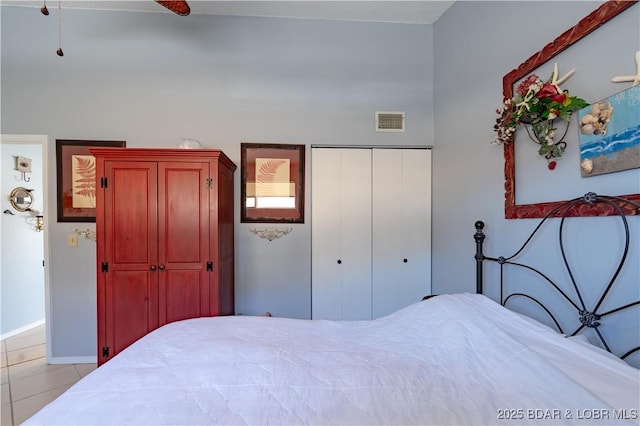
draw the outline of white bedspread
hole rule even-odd
[[[540,324],[511,312],[480,294],[441,295],[410,306],[384,318],[371,321],[344,322],[239,316],[195,319],[169,324],[146,336],[90,374],[26,422],[26,424],[252,424],[385,424],[482,424],[637,424],[640,396],[640,371],[561,335]]]

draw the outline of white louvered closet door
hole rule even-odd
[[[372,302],[371,281],[372,277],[371,216],[371,151],[366,149],[313,148],[311,161],[312,215],[312,319],[352,320],[372,319]]]
[[[372,185],[373,253],[372,299],[373,303],[373,318],[379,318],[420,300],[431,292],[431,149],[373,149]]]

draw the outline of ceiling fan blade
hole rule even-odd
[[[167,1],[163,0],[154,0],[159,4],[165,7],[175,13],[182,16],[186,16],[190,14],[190,8],[186,1],[174,0],[176,1],[170,0]]]

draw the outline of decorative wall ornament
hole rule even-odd
[[[96,231],[89,229],[85,229],[73,228],[72,231],[88,240],[95,242],[97,241],[97,236]]]
[[[34,190],[22,187],[15,187],[11,192],[9,196],[9,200],[11,205],[16,211],[21,212],[30,212],[34,210],[30,209],[34,202],[34,198],[33,194]]]
[[[29,177],[26,177],[26,173],[32,173],[31,165],[32,159],[25,157],[17,156],[15,157],[16,163],[15,169],[21,173],[21,180],[27,182],[31,181]]]
[[[499,115],[494,126],[496,137],[492,143],[499,144],[512,143],[517,126],[523,125],[529,138],[540,146],[538,154],[545,157],[548,162],[548,168],[553,170],[556,164],[555,159],[561,156],[564,152],[567,144],[564,140],[572,113],[588,105],[584,99],[576,96],[570,96],[569,91],[560,89],[560,84],[564,82],[574,73],[574,69],[558,79],[558,66],[555,62],[551,77],[546,82],[535,74],[531,74],[519,83],[514,97],[505,99],[503,105],[496,111]],[[560,126],[558,118],[564,120],[564,130],[556,132]]]
[[[632,87],[640,84],[640,51],[637,51],[635,55],[637,73],[633,76],[617,76],[612,78],[612,82],[632,82]]]
[[[270,241],[280,238],[288,234],[292,231],[292,228],[249,228],[250,232],[251,232],[263,239]]]

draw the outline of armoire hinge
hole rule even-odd
[[[101,271],[104,272],[108,272],[108,262],[102,262],[101,267]]]
[[[207,271],[213,271],[213,263],[212,261],[208,261],[207,264]]]
[[[101,177],[100,182],[101,189],[102,188],[107,188],[107,177]]]
[[[108,357],[109,355],[109,348],[108,346],[104,346],[102,349],[102,357]]]
[[[207,178],[206,181],[207,188],[211,189],[213,185],[213,179],[211,178]]]

